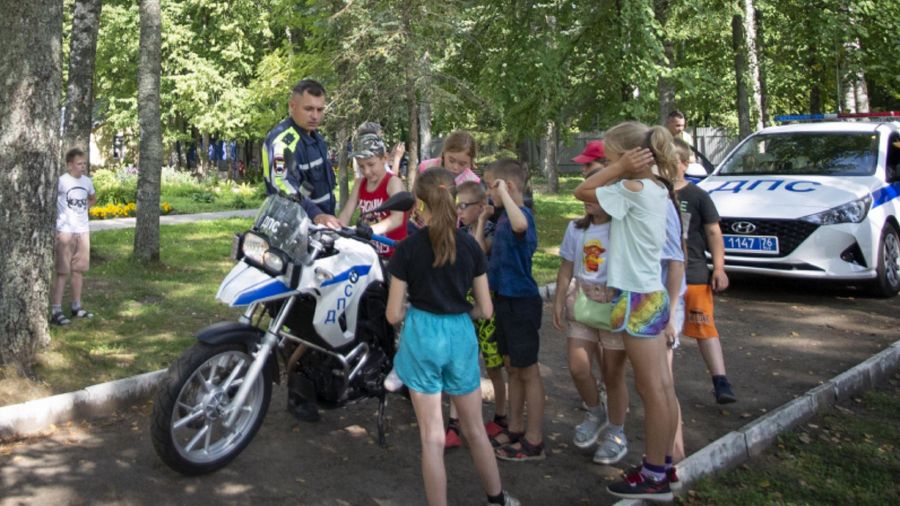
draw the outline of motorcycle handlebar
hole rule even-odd
[[[329,227],[321,225],[310,225],[310,231],[322,231],[335,233],[342,236],[359,240],[364,241],[372,240],[386,245],[390,247],[396,247],[396,241],[385,236],[371,233],[370,227],[366,233],[362,233],[359,228],[343,227],[340,229],[333,229]]]

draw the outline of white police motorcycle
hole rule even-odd
[[[378,439],[383,446],[386,397],[383,380],[390,371],[395,350],[394,328],[385,319],[387,288],[385,269],[370,240],[394,245],[389,238],[373,235],[366,225],[338,230],[313,225],[297,200],[274,194],[265,201],[251,230],[236,236],[233,253],[238,262],[221,284],[216,298],[232,307],[247,306],[238,321],[217,323],[198,332],[196,342],[170,368],[158,391],[153,410],[151,433],[156,454],[171,468],[189,476],[208,473],[224,467],[248,445],[264,421],[275,381],[280,381],[282,367],[290,381],[307,386],[320,407],[339,407],[366,398],[379,398]],[[415,202],[411,194],[402,191],[371,212],[409,210]]]

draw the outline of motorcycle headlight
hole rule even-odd
[[[801,220],[820,225],[829,225],[845,223],[858,223],[864,220],[870,208],[872,201],[871,194],[864,197],[822,212],[800,218]]]
[[[285,260],[279,251],[272,249],[268,249],[263,255],[263,264],[265,268],[272,272],[280,274],[284,272],[286,264]]]
[[[287,255],[283,252],[276,248],[271,248],[265,237],[248,231],[244,236],[241,245],[241,251],[245,259],[251,264],[263,269],[268,273],[274,275],[283,274],[286,270],[288,264]]]
[[[264,265],[264,254],[269,249],[269,245],[266,239],[259,235],[247,231],[244,235],[241,247],[242,254],[251,261],[259,265]]]

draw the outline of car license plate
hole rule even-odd
[[[723,235],[724,241],[725,252],[752,252],[774,254],[779,254],[779,249],[778,238],[775,236],[759,236],[729,235]]]

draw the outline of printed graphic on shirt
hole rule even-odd
[[[68,208],[79,214],[87,212],[88,193],[87,189],[79,186],[77,186],[69,189],[66,194],[66,202]]]
[[[583,248],[584,270],[587,273],[595,273],[599,272],[601,265],[604,261],[603,255],[606,251],[601,241],[597,239],[592,239],[585,242]]]
[[[362,215],[382,205],[384,200],[383,198],[376,198],[372,199],[360,200],[358,204],[361,215]],[[389,217],[390,212],[385,211],[385,212],[370,214],[364,218],[364,221],[371,225],[373,225]],[[373,242],[372,243],[379,255],[383,255],[390,251],[390,247],[379,242]]]

